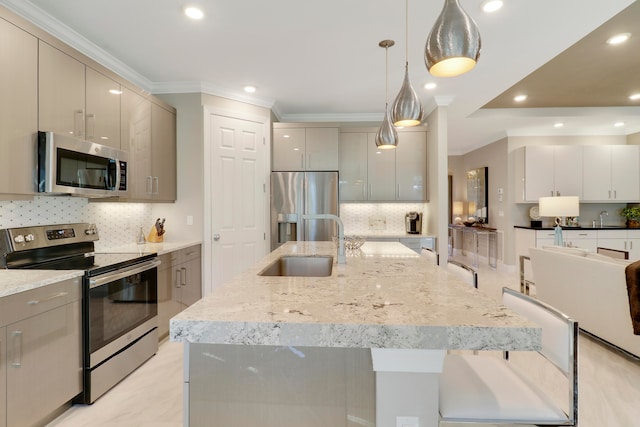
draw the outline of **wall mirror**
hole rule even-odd
[[[472,169],[467,172],[467,192],[468,216],[473,218],[478,222],[484,224],[488,223],[488,167],[481,167],[483,168]]]

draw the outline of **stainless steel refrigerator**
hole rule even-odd
[[[326,220],[306,220],[302,219],[302,214],[330,214],[339,215],[338,180],[338,172],[272,172],[271,177],[271,246],[273,250],[285,243],[292,240],[303,241],[331,241],[333,236],[337,235],[337,226],[335,221]]]

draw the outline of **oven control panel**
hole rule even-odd
[[[63,229],[46,230],[47,239],[50,240],[62,239],[73,238],[76,236],[75,231],[73,228],[61,228]]]

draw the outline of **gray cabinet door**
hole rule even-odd
[[[37,89],[38,85],[37,69],[38,59],[38,46],[36,38],[4,20],[0,18],[0,68],[2,72],[0,82],[0,138],[0,193],[25,194],[32,194],[36,191],[35,162],[35,136],[38,129],[37,115],[38,111]]]
[[[129,153],[129,162],[130,166],[128,172],[129,198],[136,200],[144,200],[151,199],[152,195],[151,189],[152,181],[151,140],[151,104],[148,99],[126,88],[123,88],[122,101],[121,128],[122,135],[121,142],[122,149]]]
[[[177,194],[176,135],[176,115],[172,112],[158,105],[151,103],[151,135],[152,151],[151,155],[152,163],[152,188],[153,200],[162,201],[175,201]]]
[[[82,391],[81,322],[80,318],[81,314],[80,299],[7,326],[7,390],[11,391],[7,396],[7,427],[17,427],[40,424],[43,419]]]
[[[121,149],[121,134],[120,130],[121,122],[121,88],[120,84],[100,73],[86,66],[86,139],[90,141],[109,146],[117,149]]]

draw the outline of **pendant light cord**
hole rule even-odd
[[[388,104],[388,46],[386,46],[385,49],[385,104]],[[385,113],[386,115],[386,110]]]
[[[408,33],[409,35],[408,26],[408,21],[409,17],[408,10],[408,1],[410,0],[406,0],[405,3],[405,52],[405,56],[406,66],[408,69]]]

